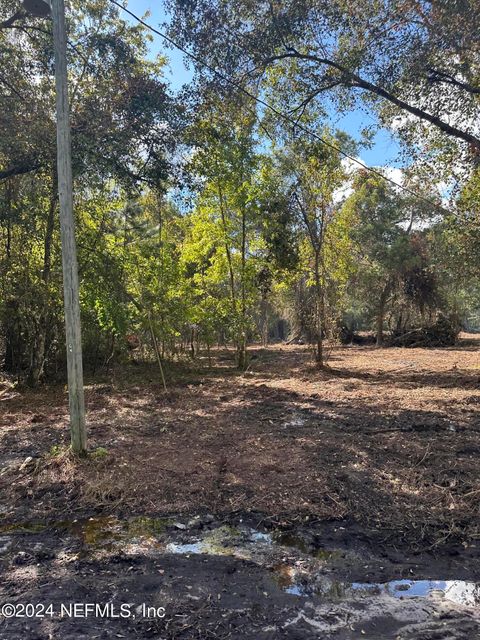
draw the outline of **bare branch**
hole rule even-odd
[[[266,58],[263,62],[263,66],[267,65],[278,60],[287,59],[296,59],[308,61],[321,65],[332,67],[341,73],[344,79],[340,80],[343,84],[347,78],[350,86],[358,87],[385,99],[405,111],[414,115],[420,119],[428,122],[449,135],[466,142],[476,149],[480,149],[480,139],[472,134],[451,125],[440,118],[429,113],[424,110],[410,104],[399,98],[385,89],[363,78],[345,67],[339,63],[327,58],[322,58],[312,54],[303,54],[290,46],[286,52]]]
[[[0,180],[1,180],[18,175],[29,173],[36,170],[40,168],[40,163],[26,163],[10,167],[4,170],[0,170]]]
[[[475,95],[480,95],[480,88],[461,80],[459,80],[452,75],[444,71],[439,70],[431,68],[429,69],[430,75],[428,79],[432,82],[436,82],[449,84],[455,86]]]
[[[20,10],[19,10],[9,18],[1,22],[0,23],[0,29],[12,28],[14,25],[14,23],[26,17],[26,13],[24,11]]]

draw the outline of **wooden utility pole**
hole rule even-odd
[[[71,444],[74,452],[81,455],[86,452],[85,406],[84,399],[82,353],[78,274],[73,208],[73,195],[71,157],[71,142],[67,74],[65,9],[64,0],[23,0],[24,8],[34,15],[46,17],[51,11],[53,22],[57,124],[57,164],[63,275],[64,295],[64,308],[66,335],[66,350],[71,436]]]
[[[64,293],[64,305],[66,336],[67,368],[72,450],[78,454],[84,454],[86,449],[85,407],[84,398],[78,272],[74,222],[71,153],[71,140],[67,76],[65,11],[64,0],[51,0],[54,40],[57,123],[57,155],[58,181]]]

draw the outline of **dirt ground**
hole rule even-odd
[[[79,554],[87,539],[64,523],[91,518],[171,517],[177,522],[156,538],[182,536],[196,541],[191,518],[197,517],[202,531],[242,522],[263,536],[275,531],[302,537],[289,566],[303,565],[320,548],[341,549],[343,561],[314,569],[344,581],[385,583],[394,579],[463,580],[475,584],[480,578],[480,417],[480,340],[465,335],[458,347],[445,349],[378,349],[371,347],[333,347],[327,371],[315,371],[307,347],[279,345],[255,350],[247,372],[241,375],[232,368],[230,353],[217,352],[212,370],[202,360],[192,369],[173,367],[168,394],[163,391],[154,368],[140,366],[121,369],[87,387],[89,445],[94,454],[79,462],[68,454],[66,389],[52,386],[36,392],[5,387],[0,396],[1,456],[1,532],[4,537],[2,596],[10,602],[58,600],[67,593],[74,599],[105,602],[124,591],[154,593],[156,602],[167,602],[167,621],[111,621],[5,620],[0,623],[0,638],[154,637],[159,638],[480,638],[476,608],[433,606],[431,599],[390,599],[391,615],[385,615],[384,593],[364,600],[335,601],[317,589],[293,594],[272,578],[273,547],[260,562],[250,547],[245,558],[239,554],[175,554],[118,548]]]

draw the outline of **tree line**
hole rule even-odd
[[[171,36],[256,95],[290,117],[282,119],[198,63],[193,83],[175,95],[164,81],[166,57],[149,55],[149,30],[125,17],[109,0],[72,1],[68,3],[68,44],[76,218],[85,364],[93,372],[139,348],[160,358],[193,357],[203,348],[208,357],[218,344],[233,347],[239,368],[248,367],[248,344],[277,338],[311,343],[319,368],[328,360],[323,343],[352,337],[355,330],[370,330],[380,346],[420,327],[479,328],[478,264],[480,184],[477,137],[471,123],[479,111],[478,60],[474,53],[479,31],[472,29],[471,2],[327,2],[310,0],[260,3],[172,0]],[[60,247],[55,166],[55,118],[51,23],[25,15],[22,5],[0,0],[0,329],[3,370],[33,384],[64,374],[64,353]],[[383,126],[396,128],[405,158],[401,189],[388,181],[388,170],[369,171],[352,161],[370,141],[373,131],[364,131],[360,142],[329,126],[328,109],[348,110],[362,100]]]

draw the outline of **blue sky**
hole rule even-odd
[[[362,149],[359,155],[365,163],[371,166],[402,166],[398,159],[399,147],[393,136],[386,130],[382,129],[377,132],[371,149]],[[169,60],[169,68],[167,74],[167,78],[173,90],[177,90],[191,79],[193,72],[185,67],[183,54],[166,46],[161,37],[154,35],[154,41],[149,45],[152,57],[160,53],[165,54]],[[142,17],[149,10],[151,15],[145,20],[151,25],[162,30],[163,23],[168,22],[169,17],[164,8],[163,0],[129,0],[128,7],[131,11]],[[357,110],[340,117],[332,111],[331,123],[333,127],[342,129],[351,135],[356,140],[360,140],[360,131],[365,127],[373,124],[372,118],[359,110]]]

